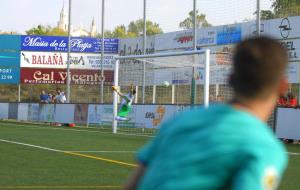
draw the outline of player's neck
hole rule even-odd
[[[245,100],[237,99],[237,98],[232,101],[232,105],[236,108],[250,113],[254,115],[261,120],[266,122],[268,119],[274,108],[276,103],[277,98],[274,94],[274,96],[270,97],[267,99],[261,99]]]

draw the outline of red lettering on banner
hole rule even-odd
[[[30,84],[66,84],[67,76],[67,71],[64,69],[48,69],[26,68],[22,68],[21,71],[21,83]],[[71,84],[84,85],[97,85],[101,84],[101,81],[104,80],[104,84],[111,85],[113,81],[113,74],[114,72],[110,70],[105,70],[104,72],[104,76],[102,77],[98,70],[80,70],[72,69],[70,73]]]
[[[32,64],[36,64],[36,56],[34,55],[32,55]]]

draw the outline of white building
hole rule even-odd
[[[90,29],[90,31],[85,30],[82,26],[81,26],[77,28],[73,28],[71,25],[71,36],[86,36],[95,37],[97,35],[97,31],[95,21],[95,19],[93,18]],[[62,9],[60,13],[60,17],[57,26],[58,28],[64,31],[68,31],[68,13],[66,9],[65,8],[64,3]]]

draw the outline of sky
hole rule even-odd
[[[0,0],[0,31],[14,31],[20,33],[25,33],[25,31],[40,24],[45,25],[56,26],[59,19],[59,15],[64,3],[68,9],[68,0]],[[250,20],[255,18],[254,14],[256,6],[256,0],[197,0],[197,8],[200,13],[206,14],[207,20],[214,25],[230,24],[246,20]],[[169,32],[179,30],[178,24],[187,17],[188,13],[193,7],[193,0],[147,0],[147,19],[156,22],[160,25],[164,32]],[[143,17],[143,0],[105,0],[105,30],[112,30],[115,26],[123,24],[127,26],[132,20],[136,20]],[[74,28],[82,27],[88,30],[94,17],[98,31],[101,31],[101,18],[102,0],[72,0],[72,24]],[[270,9],[271,5],[271,0],[261,0],[261,5],[262,9]]]

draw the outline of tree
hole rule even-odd
[[[278,17],[282,17],[295,16],[300,15],[300,0],[273,0],[273,2],[272,6],[274,14]]]
[[[212,26],[206,19],[206,15],[204,14],[199,14],[199,12],[200,11],[196,10],[196,28],[207,27]],[[189,12],[189,16],[181,22],[179,23],[179,27],[185,29],[189,29],[193,28],[193,21],[194,13],[195,12],[191,11]]]
[[[300,15],[300,0],[272,0],[272,10],[262,10],[261,13],[261,19],[264,20],[277,18],[281,18],[291,16],[296,16]]]
[[[120,25],[115,27],[113,31],[107,30],[106,32],[105,30],[104,36],[107,38],[132,38],[140,36],[143,34],[143,20],[141,19],[139,19],[135,21],[131,21],[127,28],[126,27],[125,25]],[[147,21],[146,24],[146,34],[149,35],[153,35],[163,33],[163,31],[159,26],[159,24],[155,23],[154,23],[151,21]],[[101,35],[102,34],[98,35],[101,36]]]
[[[138,20],[130,22],[129,26],[128,24],[128,28],[127,32],[132,35],[141,36],[143,33],[144,24],[143,19],[138,19]],[[153,35],[163,33],[163,31],[160,27],[159,24],[151,21],[146,21],[146,34],[149,35]]]
[[[261,20],[275,19],[274,18],[276,17],[274,13],[270,10],[262,10],[261,13]]]
[[[36,27],[34,27],[26,31],[26,34],[29,35],[38,35],[55,36],[67,36],[68,34],[67,32],[62,30],[63,29],[56,28],[58,27],[52,28],[52,27],[48,25],[48,26],[39,25]]]

